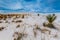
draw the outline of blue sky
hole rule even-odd
[[[41,12],[45,13],[52,12],[60,12],[60,0],[0,0],[0,12]]]

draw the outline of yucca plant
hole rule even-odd
[[[56,18],[55,14],[50,15],[46,16],[47,19],[49,23],[52,23]]]
[[[45,25],[45,22],[43,25],[51,28],[55,28],[53,24],[53,23],[56,18],[55,14],[51,14],[53,15],[49,14],[51,15],[46,16],[46,18],[48,22],[49,23]]]

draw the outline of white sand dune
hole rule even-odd
[[[46,15],[44,14],[39,14],[39,17],[38,14],[27,14],[26,16],[25,14],[23,18],[18,16],[18,18],[17,18],[14,16],[10,18],[8,18],[5,20],[1,19],[3,20],[0,20],[1,24],[0,22],[0,27],[4,27],[5,28],[1,30],[0,33],[0,40],[16,40],[19,35],[21,35],[19,36],[23,35],[21,39],[22,40],[60,40],[60,14],[57,15],[56,13],[57,18],[53,23],[57,29],[56,29],[45,27],[43,25],[44,22],[47,22],[46,17]],[[36,27],[39,27],[41,29],[36,29]],[[20,39],[19,38],[19,40],[20,40]]]

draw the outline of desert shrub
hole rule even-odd
[[[43,27],[44,26],[51,28],[55,28],[53,24],[53,22],[54,22],[56,18],[55,14],[51,14],[53,15],[49,14],[47,17],[46,15],[46,18],[48,22],[47,24],[45,23],[43,23]]]

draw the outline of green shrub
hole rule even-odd
[[[43,23],[43,27],[44,26],[51,28],[55,28],[53,24],[53,23],[56,18],[55,14],[51,14],[53,15],[49,14],[47,17],[46,15],[46,18],[48,22],[48,24]]]

